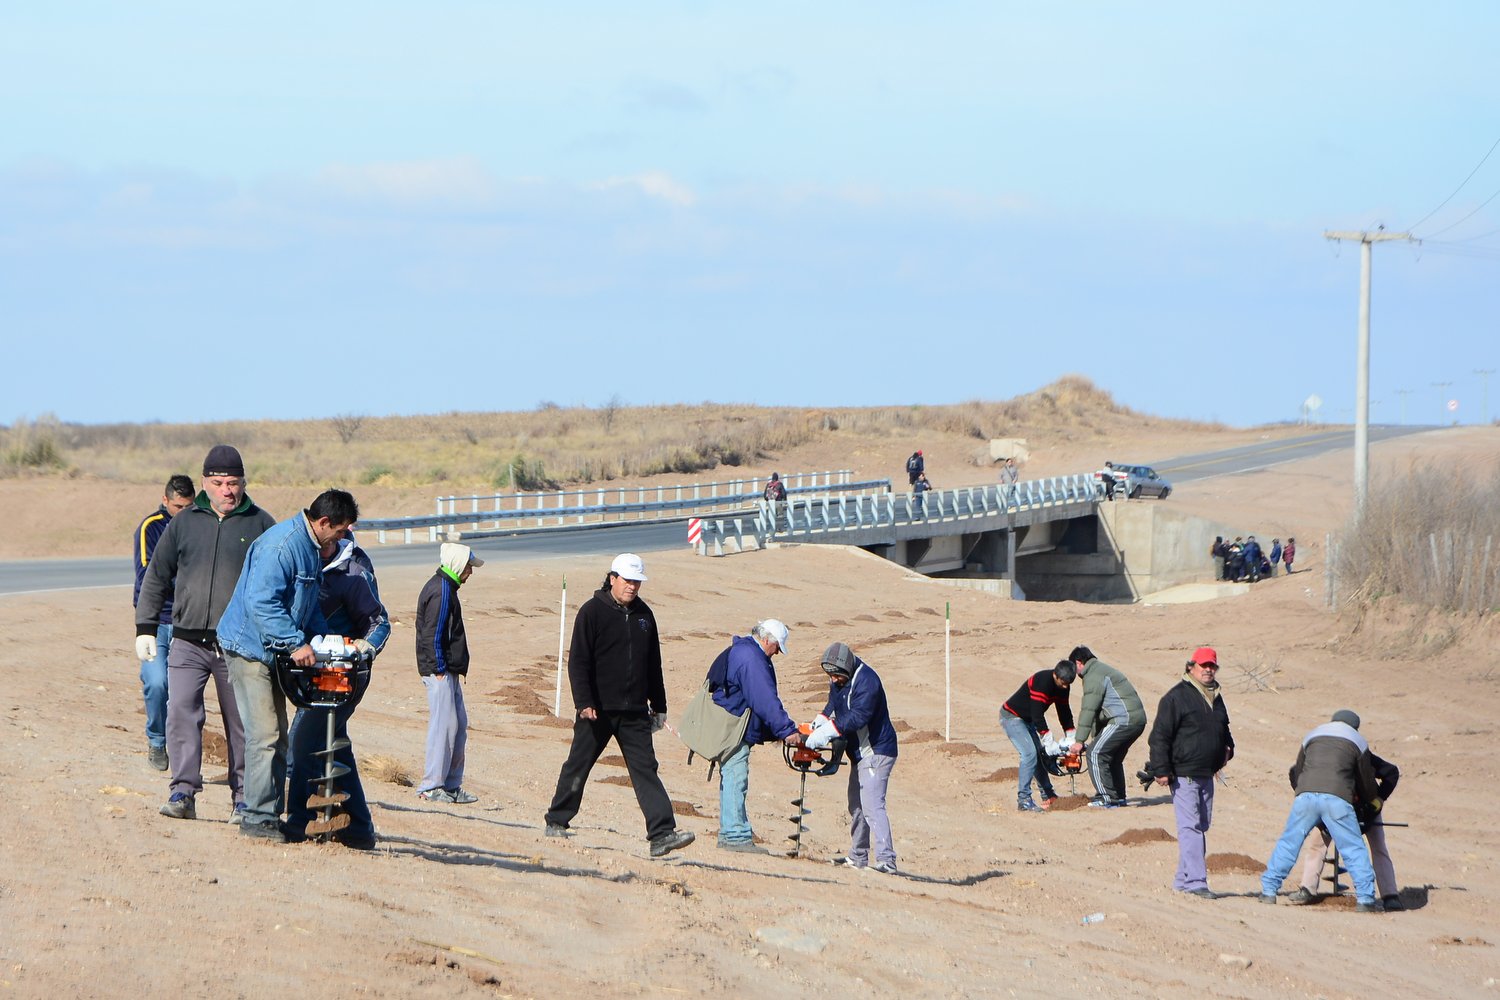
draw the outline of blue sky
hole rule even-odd
[[[1293,418],[1313,393],[1332,422],[1353,419],[1360,250],[1324,240],[1324,229],[1409,229],[1430,242],[1375,247],[1371,400],[1376,421],[1437,422],[1452,397],[1463,423],[1484,419],[1482,371],[1500,363],[1500,177],[1500,109],[1493,70],[1500,4],[1268,3],[1221,11],[1199,4],[570,4],[544,13],[527,4],[429,2],[266,4],[236,10],[192,3],[23,5],[0,16],[0,320],[5,342],[0,421],[51,413],[70,421],[212,420],[584,405],[714,401],[801,405],[913,404],[1008,398],[1077,371],[1144,411],[1244,425]],[[1488,410],[1500,414],[1500,375]]]

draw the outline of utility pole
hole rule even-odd
[[[1439,427],[1448,420],[1448,413],[1446,405],[1447,401],[1447,394],[1446,390],[1454,384],[1450,381],[1430,383],[1431,385],[1439,390],[1440,402],[1440,416]]]
[[[1482,391],[1483,421],[1486,425],[1490,423],[1490,412],[1488,406],[1488,375],[1495,374],[1495,370],[1492,369],[1488,370],[1474,370],[1473,373],[1480,376],[1482,380]]]
[[[1409,233],[1388,233],[1381,227],[1376,232],[1358,231],[1324,231],[1325,238],[1335,241],[1358,241],[1361,246],[1361,294],[1359,312],[1359,326],[1355,426],[1355,464],[1354,475],[1356,518],[1363,515],[1368,490],[1370,313],[1372,246],[1375,242],[1398,240],[1415,242]]]
[[[1412,394],[1413,390],[1407,389],[1398,389],[1394,392],[1401,397],[1400,408],[1400,423],[1405,426],[1406,420],[1406,396]]]

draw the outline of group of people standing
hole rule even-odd
[[[1295,537],[1289,537],[1284,546],[1279,538],[1273,538],[1269,551],[1263,549],[1253,536],[1238,536],[1227,542],[1223,536],[1217,536],[1209,551],[1215,567],[1215,579],[1232,582],[1257,582],[1263,577],[1278,575],[1278,565],[1284,565],[1287,574],[1291,574],[1296,556]]]
[[[1295,905],[1315,901],[1328,843],[1336,845],[1354,885],[1359,913],[1400,909],[1399,888],[1378,816],[1400,777],[1398,768],[1370,752],[1354,712],[1342,709],[1306,736],[1289,776],[1296,798],[1284,831],[1274,849],[1262,879],[1262,902],[1273,903],[1302,850],[1299,888],[1288,899]],[[1129,804],[1124,785],[1124,756],[1146,730],[1146,713],[1135,688],[1122,672],[1098,659],[1087,646],[1078,646],[1052,668],[1031,674],[1000,709],[1001,726],[1019,753],[1017,802],[1020,812],[1048,812],[1058,797],[1049,779],[1062,755],[1086,753],[1094,794],[1089,806],[1116,809]],[[1148,736],[1148,760],[1137,776],[1147,789],[1156,786],[1169,789],[1175,815],[1179,858],[1172,887],[1181,893],[1212,899],[1219,896],[1209,887],[1205,836],[1211,825],[1216,781],[1236,752],[1213,647],[1196,648],[1184,667],[1184,677],[1161,697]],[[1068,693],[1075,682],[1083,684],[1082,706],[1076,725]],[[1062,732],[1061,740],[1052,734],[1045,713],[1052,707]],[[1034,783],[1041,801],[1032,798]]]

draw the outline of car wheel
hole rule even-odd
[[[1171,491],[1170,486],[1169,488],[1162,490],[1158,496],[1158,499],[1166,499],[1169,495]]]
[[[1141,486],[1136,486],[1129,494],[1129,499],[1139,499],[1141,495]]]

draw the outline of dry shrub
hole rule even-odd
[[[221,422],[210,424],[67,424],[50,417],[0,430],[0,457],[16,452],[26,463],[0,466],[5,474],[60,474],[51,457],[66,457],[68,469],[100,478],[155,483],[172,472],[194,473],[211,445],[229,442],[242,450],[253,492],[256,485],[315,487],[377,482],[391,487],[426,486],[438,478],[464,488],[503,487],[528,491],[752,465],[809,442],[855,437],[907,438],[924,431],[967,436],[977,442],[999,437],[1071,437],[1108,434],[1119,429],[1205,426],[1136,415],[1082,376],[1069,375],[1046,387],[1008,401],[836,409],[721,404],[629,406],[610,400],[607,422],[598,409],[542,403],[531,411],[386,416],[348,415],[310,420]],[[52,452],[17,450],[23,436],[34,440],[43,430],[50,436]]]
[[[1383,598],[1393,598],[1419,608],[1447,612],[1486,612],[1500,604],[1500,506],[1494,501],[1500,488],[1500,469],[1481,473],[1469,467],[1425,461],[1412,463],[1406,470],[1374,476],[1362,516],[1353,514],[1338,543],[1334,564],[1340,593],[1348,595],[1345,603],[1359,607]]]
[[[360,757],[360,770],[363,774],[384,782],[403,787],[414,787],[415,782],[411,772],[399,761],[389,756],[374,754]]]

